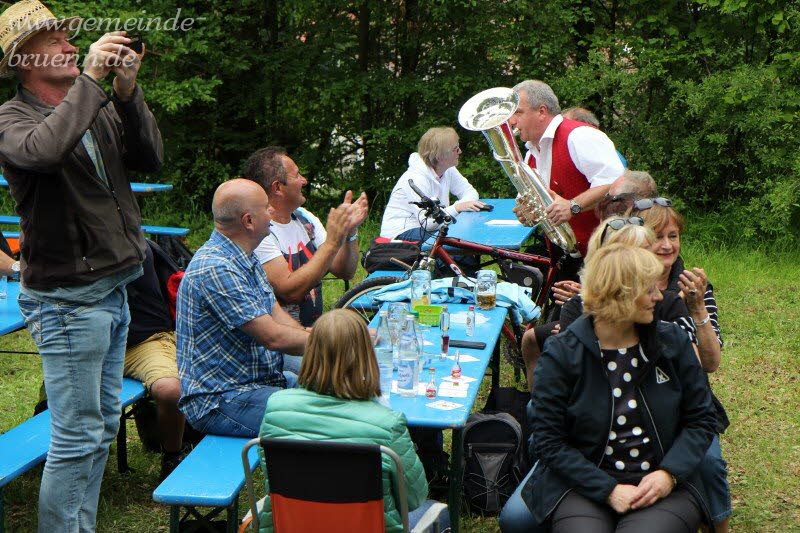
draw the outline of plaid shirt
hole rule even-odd
[[[255,254],[246,255],[244,251],[222,234],[214,231],[209,239],[197,252],[187,268],[179,289],[177,305],[177,359],[182,391],[179,407],[190,422],[195,422],[222,403],[244,392],[266,386],[287,386],[282,372],[283,358],[281,353],[268,350],[238,328],[244,324],[262,315],[271,314],[275,301],[273,290]]]

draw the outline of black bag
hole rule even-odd
[[[532,432],[528,412],[528,408],[531,399],[531,395],[529,391],[521,391],[513,387],[499,387],[499,388],[491,390],[482,412],[503,412],[511,414],[520,425],[522,432],[525,445],[527,447]],[[528,454],[525,454],[524,470],[527,472],[529,468]]]
[[[464,430],[463,447],[463,485],[464,497],[471,511],[489,515],[497,515],[507,500],[513,493],[527,472],[526,463],[526,443],[521,426],[511,414],[502,412],[485,411],[472,414],[468,419]]]
[[[421,252],[420,246],[417,242],[403,241],[393,241],[383,238],[377,238],[372,243],[362,259],[362,265],[369,274],[377,270],[404,271],[404,268],[390,261],[392,257],[410,266],[417,260]]]

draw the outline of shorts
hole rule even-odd
[[[127,349],[125,356],[123,375],[143,382],[148,391],[159,378],[172,378],[179,379],[176,357],[177,346],[175,332],[159,332],[136,345]]]

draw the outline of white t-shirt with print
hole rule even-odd
[[[302,246],[307,246],[309,242],[309,236],[302,222],[298,219],[293,217],[289,223],[282,224],[273,220],[270,224],[270,234],[258,246],[254,251],[260,262],[264,264],[278,257],[286,255],[292,257],[302,251]],[[315,248],[319,248],[325,241],[327,236],[326,231],[320,220],[308,211],[300,207],[298,211],[312,224]],[[295,266],[290,264],[291,269]]]

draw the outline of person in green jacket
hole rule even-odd
[[[423,468],[410,437],[405,414],[387,409],[373,400],[381,395],[377,361],[368,331],[362,319],[351,310],[337,309],[322,315],[315,324],[306,347],[298,380],[299,388],[277,392],[270,397],[259,433],[260,437],[301,439],[378,444],[389,447],[399,455],[402,461],[408,500],[410,529],[417,531],[443,531],[449,527],[449,516],[446,510],[440,511],[430,507],[436,502],[427,499],[428,486]],[[391,476],[396,476],[395,464],[387,457],[383,457],[383,484],[385,527],[387,532],[400,532],[403,528],[393,493]],[[273,532],[271,506],[267,496],[260,517],[260,533]],[[418,530],[414,527],[434,522],[438,527]],[[269,494],[269,480],[265,479],[266,494]],[[260,467],[266,472],[263,454]]]

